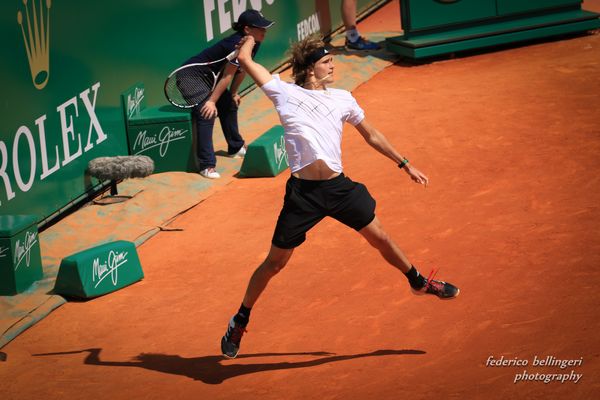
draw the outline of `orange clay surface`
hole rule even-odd
[[[456,399],[587,399],[598,398],[600,370],[597,309],[600,298],[599,182],[600,126],[600,35],[594,34],[465,56],[416,66],[403,63],[392,65],[353,92],[368,117],[412,163],[428,175],[432,183],[426,189],[411,182],[392,162],[371,150],[352,127],[346,126],[343,150],[346,175],[366,184],[377,202],[377,213],[385,228],[424,274],[439,267],[438,277],[459,285],[462,294],[454,301],[412,296],[403,275],[389,266],[355,231],[327,219],[310,232],[306,243],[296,250],[287,267],[273,280],[256,306],[238,358],[230,361],[220,355],[219,342],[230,316],[237,310],[251,273],[266,256],[288,173],[265,179],[235,179],[170,223],[183,231],[160,232],[138,248],[146,278],[130,287],[92,301],[67,303],[2,348],[8,360],[0,363],[0,398],[5,399],[416,399],[433,398]],[[398,30],[398,2],[392,2],[362,23],[361,31]],[[579,383],[512,382],[524,369],[530,374],[583,374]],[[583,361],[578,366],[532,366],[535,357]],[[489,356],[530,363],[526,366],[485,366]],[[585,1],[584,8],[600,12],[600,1]]]

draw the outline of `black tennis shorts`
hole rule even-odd
[[[306,233],[327,215],[358,231],[367,226],[375,217],[376,202],[363,184],[355,182],[341,174],[333,179],[321,181],[304,180],[291,176],[287,181],[283,207],[278,218],[272,242],[277,247],[287,249],[295,248],[305,241]]]

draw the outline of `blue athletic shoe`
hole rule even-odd
[[[370,41],[363,37],[359,37],[358,41],[353,42],[346,38],[345,46],[348,50],[369,51],[374,50],[378,50],[382,47],[380,45],[374,42]]]

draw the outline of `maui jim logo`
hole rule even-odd
[[[28,7],[28,0],[22,0],[25,7],[25,19],[22,12],[18,10],[17,17],[17,21],[21,28],[22,35],[30,69],[33,85],[39,90],[43,89],[47,84],[49,77],[49,47],[50,39],[49,30],[50,24],[49,15],[49,11],[51,7],[51,0],[45,0],[45,7],[42,6],[42,0],[39,1],[39,10],[37,9],[35,0],[31,0],[31,7]]]
[[[15,271],[20,267],[21,263],[24,259],[27,267],[31,264],[30,263],[31,250],[37,242],[37,232],[27,232],[25,235],[25,239],[22,244],[20,239],[16,241],[15,252],[15,258],[14,262],[15,266],[14,269]]]
[[[141,109],[141,104],[144,98],[144,89],[136,87],[132,96],[130,93],[127,97],[127,112],[129,118],[139,113]]]
[[[279,143],[273,143],[275,157],[277,165],[280,171],[282,167],[282,163],[285,162],[284,166],[288,166],[288,161],[287,152],[285,146],[285,141],[283,135],[280,139]]]
[[[93,261],[93,271],[92,280],[95,284],[94,288],[97,288],[103,280],[110,276],[114,286],[116,286],[118,282],[118,268],[127,262],[127,252],[122,251],[120,252],[116,252],[111,250],[108,255],[107,259],[101,263],[100,258],[95,258]]]
[[[152,149],[158,147],[160,156],[164,157],[167,153],[170,143],[179,140],[186,139],[187,130],[178,129],[174,129],[168,126],[164,126],[159,133],[148,134],[147,130],[138,132],[133,147],[133,151],[136,156]]]

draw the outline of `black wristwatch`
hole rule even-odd
[[[409,163],[409,160],[405,158],[403,158],[402,162],[398,164],[398,166],[401,170],[402,169]]]

